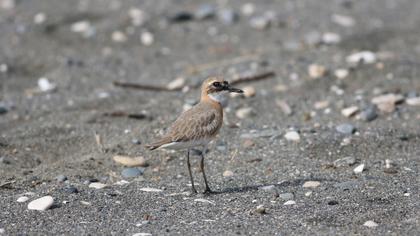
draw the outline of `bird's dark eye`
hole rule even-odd
[[[213,86],[218,87],[222,86],[221,85],[221,83],[219,82],[215,82],[214,81]]]

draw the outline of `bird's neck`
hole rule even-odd
[[[218,109],[222,109],[221,102],[223,98],[224,94],[220,93],[215,94],[215,93],[212,94],[202,93],[200,102],[205,103],[207,103],[211,105],[215,108]]]

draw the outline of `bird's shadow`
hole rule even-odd
[[[297,179],[288,181],[284,181],[279,183],[269,184],[271,183],[265,184],[251,185],[247,186],[237,187],[231,187],[220,190],[213,190],[212,194],[217,194],[236,193],[241,193],[253,191],[256,191],[266,186],[274,186],[274,188],[279,188],[292,187],[301,186],[304,182],[309,181],[331,182],[337,182],[337,180],[321,178],[307,178],[303,179]]]

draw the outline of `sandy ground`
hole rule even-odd
[[[231,235],[235,234],[290,235],[420,235],[419,161],[420,157],[420,106],[410,105],[410,98],[420,97],[420,14],[420,2],[416,0],[371,0],[367,1],[327,0],[259,1],[250,6],[241,1],[219,1],[214,3],[216,16],[203,20],[192,17],[205,1],[106,1],[0,0],[0,111],[0,227],[0,235],[132,235],[139,233],[158,235]],[[207,174],[215,195],[191,195],[184,152],[148,151],[142,146],[157,137],[183,109],[184,105],[197,102],[199,92],[196,87],[209,75],[221,74],[228,78],[273,70],[276,75],[264,80],[240,84],[241,87],[251,86],[256,89],[256,96],[232,98],[226,110],[226,124],[206,155]],[[186,79],[184,91],[161,92],[121,88],[113,85],[113,80],[165,86],[179,76]],[[149,163],[142,175],[132,178],[122,177],[123,166],[112,160],[114,155],[141,156]],[[371,106],[372,99],[384,94],[393,94],[402,98],[377,110],[377,117],[368,122],[358,116]],[[28,210],[29,201],[48,195],[54,197],[54,205],[45,211]],[[369,64],[350,65],[347,56],[360,51],[369,51],[376,58]],[[103,115],[116,111],[147,115],[143,120]],[[311,63],[328,69],[316,80],[307,73]],[[345,135],[335,130],[339,124],[352,124],[356,131]],[[341,109],[356,105],[360,112],[351,117],[342,116]],[[39,78],[47,78],[53,90],[41,92],[38,85]],[[234,22],[218,17],[230,9],[239,17]],[[283,135],[292,130],[298,131],[300,142],[287,140]],[[279,106],[280,101],[286,102],[294,112],[288,116]],[[355,160],[338,167],[333,161],[351,156]],[[108,185],[105,189],[96,189],[87,187],[94,180]],[[253,111],[241,119],[234,113],[245,107]],[[204,188],[198,168],[194,168],[199,190]],[[340,80],[335,74],[338,68],[350,73]],[[95,132],[102,138],[103,150],[95,142]],[[317,186],[309,188],[303,186],[308,181],[315,181]],[[365,167],[361,173],[353,173],[362,163]],[[17,202],[20,196],[28,196],[28,202]],[[153,34],[153,43],[145,35],[145,31]],[[57,181],[58,175],[65,175],[67,181]],[[376,222],[370,226],[363,225],[368,221]],[[143,188],[154,188],[149,193]]]

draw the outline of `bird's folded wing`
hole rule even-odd
[[[185,112],[174,122],[169,131],[168,134],[172,139],[172,142],[183,142],[202,139],[203,138],[209,138],[215,135],[219,129],[221,124],[221,120],[217,118],[217,113],[213,110],[202,110],[199,112],[195,112],[189,111]]]

